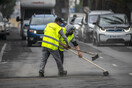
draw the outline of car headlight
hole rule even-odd
[[[106,32],[106,29],[104,29],[100,28],[101,33],[102,32]]]
[[[76,29],[79,29],[79,26],[75,26]]]
[[[36,30],[32,30],[30,29],[29,31],[35,34],[38,32]]]
[[[0,26],[0,30],[4,31],[4,26]]]
[[[129,32],[131,28],[127,28],[129,29],[124,29],[125,32]]]

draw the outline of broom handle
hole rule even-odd
[[[98,68],[99,68],[104,71],[106,71],[106,70],[98,65],[87,59],[83,57],[81,58],[83,59],[90,63],[94,65]],[[68,50],[76,55],[79,55],[77,53],[70,49],[68,49]]]
[[[91,52],[87,52],[82,50],[78,50],[70,46],[72,50],[80,51],[81,52],[92,55],[98,55],[96,54]],[[60,42],[59,43],[60,45],[64,47],[66,47],[68,46]]]
[[[73,50],[80,51],[81,52],[92,55],[98,55],[96,54],[91,52],[87,52],[82,50],[78,50],[72,47],[70,48]]]

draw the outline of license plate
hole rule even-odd
[[[43,38],[43,36],[40,36],[40,38]]]
[[[110,38],[120,38],[120,36],[110,36]]]

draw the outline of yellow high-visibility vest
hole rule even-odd
[[[44,34],[42,44],[41,46],[44,47],[54,50],[57,50],[59,46],[59,40],[60,36],[59,31],[62,29],[58,24],[54,23],[49,23],[48,25],[47,23],[46,29],[45,27]]]
[[[67,40],[68,38],[68,42],[69,42],[73,39],[74,35],[73,33],[72,35],[68,35]],[[66,43],[63,38],[64,37],[60,37],[60,40],[59,41],[64,44],[66,44]],[[64,49],[64,47],[60,45],[59,48],[60,51],[63,51]],[[64,34],[66,34],[66,28],[64,27],[62,27]]]

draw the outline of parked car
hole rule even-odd
[[[83,17],[83,21],[81,22],[83,22],[80,34],[82,34],[78,37],[81,37],[79,38],[85,42],[92,42],[92,37],[94,25],[93,23],[97,21],[98,16],[101,14],[113,14],[113,12],[111,11],[97,10],[93,11],[89,11],[91,12]]]
[[[100,46],[101,43],[125,43],[123,44],[128,45],[132,43],[132,39],[131,41],[132,35],[132,27],[131,27],[125,14],[108,14],[106,15],[100,15],[98,18],[97,22],[94,23],[95,25],[93,32],[93,44],[97,46]]]
[[[5,25],[5,21],[1,12],[0,13],[0,37],[1,39],[6,40],[7,36],[6,38],[6,30]]]
[[[44,30],[47,24],[51,22],[54,22],[56,16],[55,15],[47,14],[42,14],[44,15],[38,14],[40,15],[33,15],[30,20],[29,25],[29,27],[27,33],[27,46],[33,46],[31,45],[42,41],[43,36],[44,34]]]

